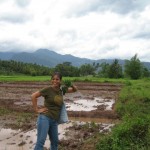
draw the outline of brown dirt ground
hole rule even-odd
[[[0,82],[0,109],[4,108],[8,110],[12,111],[12,113],[0,116],[0,123],[1,127],[17,128],[21,128],[24,130],[31,129],[35,127],[36,118],[37,116],[33,111],[31,100],[31,94],[36,91],[44,87],[49,85],[49,82]],[[60,141],[60,149],[65,150],[73,150],[71,149],[77,150],[79,149],[84,150],[88,149],[89,150],[93,150],[94,146],[99,139],[96,138],[98,137],[94,137],[98,131],[100,127],[98,127],[94,129],[84,129],[79,125],[77,125],[72,128],[70,128],[71,132],[76,131],[73,139]],[[91,99],[96,96],[101,96],[102,98],[109,99],[113,99],[116,101],[118,97],[119,92],[123,86],[120,84],[103,83],[75,82],[74,84],[78,87],[78,91],[84,95],[84,97],[91,98]],[[76,111],[68,111],[68,113],[69,117],[75,120],[83,120],[86,118],[97,119],[101,119],[103,123],[104,122],[114,122],[119,119],[118,118],[118,117],[114,110],[114,106],[112,106],[112,110],[106,111],[102,105],[101,107],[97,107],[97,109],[89,112],[81,111],[80,112]],[[25,113],[27,112],[31,114],[30,118],[26,118],[25,123],[20,121],[18,126],[18,120],[17,115],[18,117],[21,113]],[[69,99],[71,95],[67,94],[64,99],[66,102],[70,100]],[[95,140],[95,142],[91,141],[93,142],[88,141],[88,140],[92,135]],[[72,96],[74,96],[79,97],[78,93],[75,93],[77,94]]]

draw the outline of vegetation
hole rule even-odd
[[[3,81],[17,81],[15,82],[24,81],[49,81],[50,80],[50,76],[34,76],[20,75],[11,75],[13,76],[9,75],[10,76],[4,75],[0,75],[0,79],[1,83]]]
[[[55,65],[57,66],[51,70],[51,72],[55,71],[58,72],[62,72],[60,73],[64,76],[75,77],[79,76],[79,69],[76,67],[72,66],[70,62],[65,62],[62,64]]]
[[[47,67],[42,66],[35,64],[26,63],[14,61],[13,60],[9,61],[0,60],[0,75],[11,75],[20,74],[29,75],[36,76],[45,75],[49,75],[50,73],[50,69]]]
[[[139,79],[141,77],[142,73],[142,66],[140,61],[137,57],[137,55],[133,56],[135,57],[132,57],[130,61],[128,59],[126,62],[125,67],[125,71],[126,75],[131,77],[133,79]]]
[[[103,78],[91,76],[85,76],[83,77],[63,77],[63,81],[68,80],[72,82],[80,81],[83,82],[101,82],[101,83],[103,82],[108,83],[106,82],[117,83],[122,83],[126,82],[126,83],[130,84],[130,81],[134,81],[135,80],[131,80],[122,78],[117,79]],[[47,76],[35,76],[19,75],[14,75],[10,76],[9,74],[9,76],[5,75],[0,75],[0,81],[3,82],[7,81],[9,82],[13,81],[11,82],[16,81],[14,82],[26,81],[37,81],[41,82],[46,81],[44,82],[50,81],[50,77],[49,75]]]
[[[122,90],[116,105],[115,108],[117,112],[120,117],[121,123],[115,126],[110,134],[106,135],[103,135],[96,147],[97,150],[146,150],[150,149],[150,91],[150,78],[146,79],[126,82],[125,86]]]
[[[47,76],[56,71],[57,71],[61,72],[63,76],[68,77],[75,77],[88,76],[90,75],[100,77],[109,78],[113,78],[117,79],[127,77],[133,79],[139,79],[145,77],[150,77],[150,70],[144,66],[142,64],[138,58],[137,59],[137,55],[136,55],[131,58],[132,59],[126,61],[124,66],[122,66],[120,65],[118,60],[116,58],[112,63],[112,64],[105,63],[105,62],[101,64],[97,63],[98,64],[92,63],[94,64],[85,64],[80,66],[79,68],[71,65],[71,62],[65,62],[61,64],[56,65],[54,68],[44,67],[46,66],[41,66],[36,64],[26,63],[14,61],[13,60],[9,61],[0,60],[0,75],[13,75],[20,74],[34,76]]]
[[[119,78],[122,78],[123,76],[122,68],[119,64],[118,60],[116,58],[114,61],[110,66],[108,72],[108,77],[111,78],[117,78],[115,79]]]

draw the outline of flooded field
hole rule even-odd
[[[118,119],[117,115],[113,109],[122,85],[118,84],[102,83],[75,82],[74,84],[79,88],[78,92],[66,94],[64,97],[69,117],[70,122],[66,124],[59,125],[59,133],[60,145],[66,147],[70,150],[74,149],[78,149],[78,145],[85,139],[91,136],[96,132],[109,132]],[[0,150],[26,150],[33,149],[36,141],[36,121],[37,115],[33,112],[31,100],[31,94],[37,90],[41,89],[49,84],[48,82],[13,82],[5,83],[0,82],[0,107],[11,111],[16,113],[0,116]],[[17,117],[22,113],[27,112],[33,116],[24,123],[22,119]],[[45,150],[49,148],[49,142],[48,137],[45,144]],[[43,105],[43,98],[41,97],[38,101],[38,105]],[[89,128],[85,130],[85,126]],[[90,127],[94,125],[94,128]],[[86,147],[83,148],[86,150]]]
[[[31,150],[29,149],[33,150],[35,145],[36,140],[36,136],[37,132],[36,129],[31,129],[24,131],[20,130],[22,129],[14,130],[9,128],[9,129],[2,128],[0,131],[0,150]],[[64,132],[65,133],[67,128],[72,125],[70,124],[72,123],[67,123],[69,124],[59,125],[59,137],[60,141],[64,136]],[[45,148],[48,148],[50,144],[48,137],[47,138],[47,139],[45,143]]]

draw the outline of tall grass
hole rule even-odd
[[[97,150],[149,150],[150,148],[150,80],[148,79],[142,79],[144,80],[127,81],[119,96],[119,98],[115,107],[116,111],[120,117],[121,123],[117,125],[113,128],[111,133],[108,135],[104,135],[101,139],[97,145]]]

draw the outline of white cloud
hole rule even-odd
[[[0,2],[0,51],[12,50],[29,51],[33,51],[42,48],[50,49],[62,54],[71,54],[75,56],[93,59],[118,58],[123,59],[130,59],[136,52],[142,61],[150,61],[150,46],[149,42],[150,34],[150,27],[149,29],[150,20],[149,16],[150,12],[150,2],[146,0],[140,1],[140,0],[114,1],[112,4],[112,0],[105,1],[101,0],[41,0],[4,0]]]

